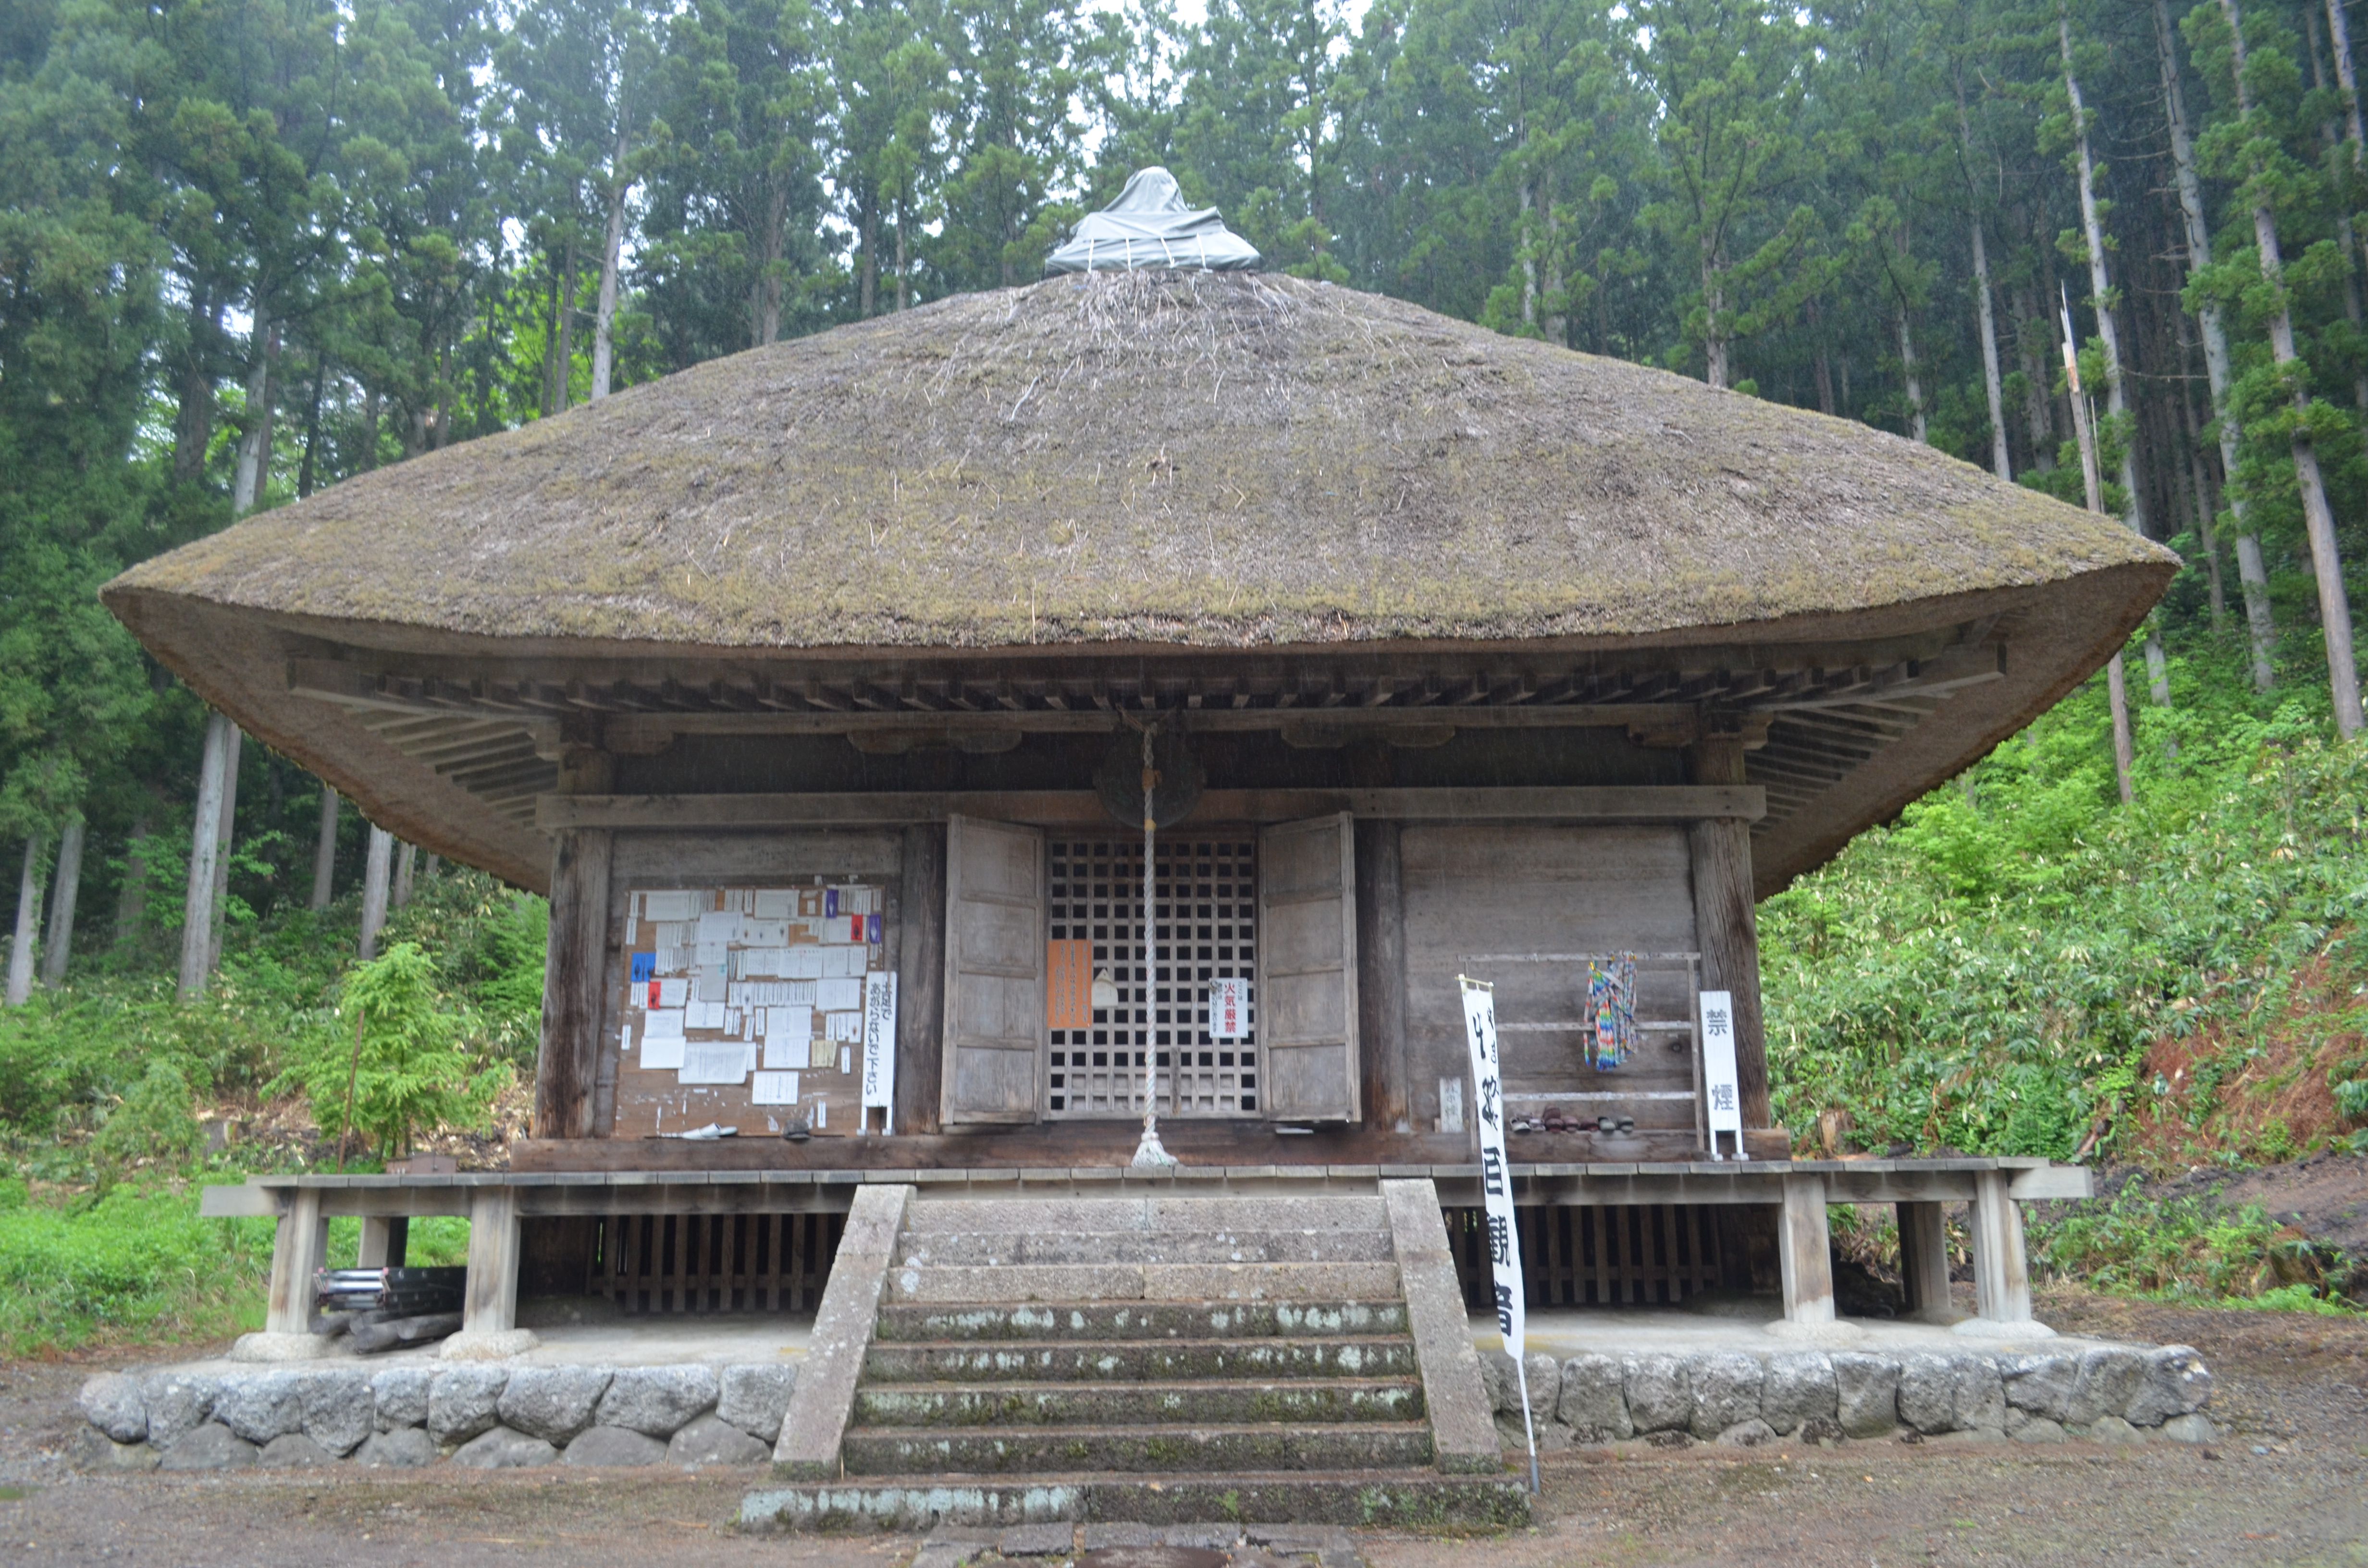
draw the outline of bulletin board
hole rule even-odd
[[[735,1137],[776,1137],[800,1122],[816,1138],[855,1135],[863,1129],[863,1079],[868,1035],[894,1051],[894,988],[887,947],[888,889],[879,881],[815,879],[809,883],[766,887],[637,888],[627,893],[614,1137],[680,1134],[712,1125],[735,1129]]]

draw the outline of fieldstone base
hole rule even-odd
[[[85,1383],[80,1403],[86,1421],[73,1451],[87,1469],[207,1471],[254,1466],[416,1468],[446,1461],[477,1469],[553,1464],[720,1466],[764,1464],[780,1430],[796,1381],[795,1365],[514,1368],[479,1362],[358,1366],[348,1358],[333,1366],[285,1364],[290,1358],[220,1370],[176,1369],[100,1374]]]
[[[1784,1438],[1813,1442],[1898,1436],[1992,1437],[2029,1442],[2211,1441],[2214,1428],[2201,1412],[2211,1397],[2212,1376],[2192,1347],[2111,1346],[2017,1353],[1967,1347],[1942,1352],[1794,1348],[1789,1345],[1767,1352],[1738,1348],[1625,1355],[1587,1354],[1562,1360],[1532,1351],[1525,1366],[1531,1420],[1541,1452],[1633,1439],[1721,1441],[1743,1447]],[[1499,1433],[1508,1449],[1524,1446],[1523,1413],[1513,1359],[1501,1350],[1488,1350],[1480,1357]]]

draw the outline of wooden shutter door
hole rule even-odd
[[[944,1057],[940,1113],[944,1124],[1026,1122],[1035,1119],[1045,1005],[1042,835],[1037,829],[954,815],[948,830]]]
[[[1360,1115],[1352,819],[1344,813],[1265,827],[1260,835],[1258,877],[1259,895],[1257,1032],[1264,1056],[1264,1108],[1273,1119],[1355,1122]]]

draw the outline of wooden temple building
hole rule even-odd
[[[1495,980],[1514,1112],[1585,1127],[1513,1137],[1535,1300],[1581,1303],[1779,1284],[1794,1316],[1826,1313],[1824,1202],[1985,1200],[1984,1311],[2028,1317],[2013,1199],[2086,1190],[2081,1176],[2029,1161],[1797,1163],[1770,1110],[1753,906],[2022,727],[2116,652],[2171,578],[2174,558],[2125,529],[1893,436],[1639,367],[1497,335],[1385,298],[1255,272],[1123,271],[958,298],[706,364],[553,418],[376,471],[137,567],[105,601],[190,687],[410,842],[550,895],[552,914],[533,1130],[506,1174],[274,1180],[249,1201],[283,1218],[274,1326],[296,1328],[321,1214],[472,1213],[472,1331],[508,1328],[518,1289],[615,1294],[640,1309],[813,1307],[840,1216],[868,1183],[957,1192],[1368,1190],[1386,1177],[1428,1177],[1450,1214],[1474,1201],[1459,972]],[[1700,1130],[1697,994],[1733,994],[1748,1161],[1709,1162]],[[1589,956],[1636,955],[1641,1049],[1607,1072],[1590,1064],[1576,1023]],[[1146,913],[1136,756],[1147,725],[1177,819],[1160,824]],[[1173,1174],[1127,1170],[1152,1096]],[[1212,996],[1247,1012],[1215,1028]]]

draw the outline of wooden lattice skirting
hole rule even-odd
[[[632,1215],[606,1217],[598,1225],[592,1271],[595,1290],[632,1313],[709,1313],[758,1312],[813,1312],[819,1302],[845,1223],[845,1215],[833,1213],[761,1213],[733,1215]]]
[[[1531,1307],[1673,1304],[1722,1286],[1724,1276],[1719,1218],[1711,1205],[1525,1206],[1517,1211],[1527,1303]],[[1494,1300],[1484,1212],[1476,1208],[1444,1210],[1467,1307],[1486,1311]]]

